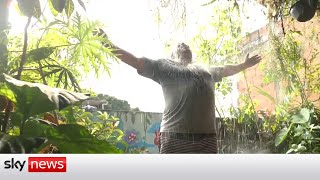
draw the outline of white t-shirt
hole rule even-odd
[[[145,64],[144,68],[139,74],[155,81],[161,85],[165,101],[165,108],[161,125],[160,132],[187,133],[216,133],[214,99],[214,83],[221,81],[223,67],[217,67],[205,68],[201,66],[193,64],[189,64],[188,66],[183,66],[176,62],[164,59],[156,60],[152,60],[145,58],[143,58]]]

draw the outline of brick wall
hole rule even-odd
[[[310,59],[310,52],[314,49],[320,49],[320,44],[318,39],[320,32],[320,19],[316,17],[310,21],[303,23],[292,21],[284,22],[285,32],[296,31],[301,33],[303,35],[297,35],[297,40],[301,43],[302,47],[303,57]],[[277,99],[279,98],[281,91],[279,84],[275,84],[263,85],[263,73],[260,66],[254,66],[246,71],[246,76],[250,87],[251,93],[252,98],[256,100],[258,103],[256,110],[264,110],[268,109],[270,110],[274,109],[274,105],[269,99],[258,93],[256,89],[251,86],[256,86],[264,90]],[[263,59],[262,61],[266,61],[272,57],[270,52],[271,48],[268,35],[269,33],[267,26],[247,35],[243,40],[241,45],[243,50],[243,54],[238,58],[245,59],[245,54],[250,53],[251,55],[258,54],[262,55]],[[243,73],[240,73],[239,76],[238,86],[239,94],[246,93],[247,89]],[[281,22],[275,24],[274,22],[271,26],[275,27],[279,33],[283,33],[282,32]],[[319,94],[309,94],[309,99],[314,100],[319,98]],[[311,41],[309,37],[313,34],[315,38]],[[319,54],[316,58],[316,62],[320,61]],[[319,101],[316,105],[320,105]]]

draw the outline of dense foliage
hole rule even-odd
[[[94,32],[102,25],[97,21],[91,21],[81,16],[75,8],[74,3],[78,3],[85,11],[85,5],[81,0],[75,1],[71,0],[61,1],[49,0],[45,1],[35,0],[30,1],[18,0],[18,9],[27,19],[23,35],[10,33],[10,30],[6,31],[5,59],[1,59],[1,77],[0,82],[1,112],[0,127],[1,125],[0,153],[27,153],[36,152],[49,153],[53,152],[68,153],[117,153],[121,152],[116,146],[118,142],[122,143],[122,131],[117,128],[118,119],[105,113],[98,116],[99,121],[93,123],[90,118],[93,115],[77,107],[80,102],[88,98],[83,92],[78,83],[84,75],[93,70],[98,75],[103,71],[109,71],[107,57],[114,57],[110,48],[103,46],[109,41],[104,37],[99,36]]]
[[[119,144],[126,144],[121,140],[124,135],[122,131],[118,129],[119,119],[108,114],[99,112],[97,117],[93,118],[94,114],[81,109],[77,104],[88,98],[79,84],[85,74],[93,70],[97,76],[104,71],[109,72],[108,58],[113,57],[112,50],[102,45],[109,42],[106,37],[98,36],[94,31],[102,26],[100,22],[90,20],[80,15],[76,8],[75,3],[85,11],[85,4],[80,0],[67,0],[63,1],[51,0],[32,0],[27,3],[23,0],[18,0],[18,9],[27,19],[23,34],[14,34],[6,27],[0,27],[1,32],[0,57],[0,125],[1,129],[0,140],[0,152],[13,153],[28,153],[32,152],[49,153],[57,152],[66,153],[117,153],[122,152],[115,147]],[[262,1],[257,2],[268,7],[268,15],[271,25],[280,24],[280,28],[276,30],[270,28],[268,43],[270,47],[265,53],[270,56],[259,66],[263,73],[263,85],[275,84],[280,90],[275,98],[261,86],[248,83],[246,70],[240,75],[245,81],[245,92],[239,96],[239,107],[222,108],[223,103],[217,102],[216,111],[221,118],[218,125],[218,133],[219,149],[221,153],[261,152],[266,148],[267,152],[280,153],[320,153],[320,118],[318,102],[319,98],[313,99],[320,92],[318,52],[317,46],[312,44],[319,44],[316,28],[307,34],[291,29],[286,26],[292,20],[288,12],[294,0],[268,0]],[[244,51],[241,46],[244,35],[239,1],[233,0],[225,1],[218,6],[219,0],[213,0],[201,5],[212,8],[212,17],[205,27],[200,27],[197,35],[192,38],[192,46],[195,50],[197,61],[209,65],[222,65],[239,63],[238,57],[243,57]],[[186,17],[188,9],[186,1],[161,1],[157,11],[167,8],[171,8],[173,13],[178,13],[181,18],[176,21],[175,28],[181,30],[187,23]],[[92,99],[99,100],[104,100],[108,102],[108,108],[115,110],[132,110],[127,101],[119,100],[109,96],[101,94]],[[233,83],[234,79],[229,78],[216,85],[217,95],[222,97],[230,95],[234,89]],[[260,100],[253,98],[252,94],[260,94],[267,98],[274,108],[268,111],[257,109]],[[244,0],[243,3],[251,3],[251,0]],[[161,23],[161,14],[156,18]]]

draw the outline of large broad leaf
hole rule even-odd
[[[66,0],[49,0],[49,4],[53,9],[51,10],[54,10],[60,13],[62,12],[66,5]],[[51,12],[54,14],[56,14],[56,12]]]
[[[79,101],[87,99],[88,97],[82,94],[78,93],[70,92],[66,90],[57,88],[53,88],[42,84],[36,83],[31,83],[15,79],[7,75],[3,74],[2,78],[5,83],[3,90],[0,90],[0,93],[5,92],[1,94],[7,97],[11,100],[16,103],[17,110],[23,114],[25,119],[31,116],[50,111],[57,109],[61,110],[69,105],[73,104]],[[14,96],[11,95],[14,94]]]
[[[302,108],[298,113],[292,116],[292,118],[291,122],[293,123],[302,124],[308,122],[308,121],[310,117],[310,110],[306,108]]]
[[[291,124],[289,128],[283,128],[276,137],[275,140],[275,146],[279,146],[287,137],[287,136],[291,130],[293,126]]]
[[[89,133],[89,131],[83,126],[76,124],[67,124],[55,126],[51,126],[46,124],[42,124],[42,123],[38,121],[32,120],[27,122],[25,126],[25,135],[34,137],[35,136],[42,136],[48,138],[48,142],[56,146],[60,152],[65,153],[122,153],[119,149],[105,141],[99,140]]]
[[[29,1],[23,0],[18,0],[18,6],[23,15],[28,16],[28,17],[33,16],[37,18],[38,19],[40,18],[41,14],[41,9],[39,0],[27,0]]]
[[[46,140],[46,138],[34,137],[25,137],[11,136],[7,134],[1,133],[0,134],[0,153],[32,153],[32,150],[41,146]]]

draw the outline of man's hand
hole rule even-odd
[[[251,57],[249,57],[249,52],[246,57],[246,59],[244,63],[247,67],[251,67],[257,64],[261,61],[262,57],[260,55],[256,55]]]
[[[223,69],[222,76],[224,77],[231,76],[240,72],[255,65],[261,61],[262,57],[260,55],[256,55],[252,57],[249,57],[249,52],[246,57],[246,58],[245,62],[240,64],[234,65],[228,65],[224,66],[224,71]]]
[[[93,35],[95,36],[99,36],[104,38],[106,39],[101,42],[105,47],[107,47],[112,48],[112,44],[109,40],[108,36],[103,29],[99,28],[100,29],[96,29],[93,31]]]
[[[140,59],[142,59],[143,58],[138,58],[132,54],[118,47],[112,43],[108,40],[102,44],[106,47],[114,49],[113,50],[114,55],[120,59],[123,62],[131,66],[139,71],[142,71],[144,68],[144,61]],[[93,31],[93,35],[101,36],[102,37],[108,39],[108,36],[103,29],[100,28]]]

